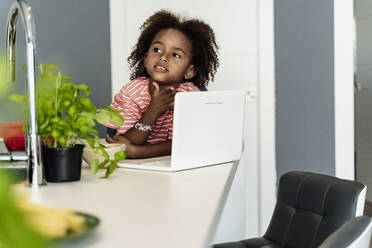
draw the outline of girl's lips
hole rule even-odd
[[[154,65],[154,69],[157,71],[162,72],[166,72],[169,70],[167,68],[160,65],[156,65],[155,67]]]

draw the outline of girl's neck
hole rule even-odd
[[[182,82],[178,82],[180,83],[158,83],[160,90],[163,90],[161,89],[172,87],[176,89]],[[150,78],[150,85],[153,85],[151,84],[155,81],[154,80]],[[150,88],[152,88],[151,86]]]

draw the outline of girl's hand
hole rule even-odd
[[[176,93],[179,92],[179,89],[172,87],[167,87],[160,89],[159,85],[155,82],[152,82],[151,101],[149,107],[148,106],[149,111],[150,111],[156,114],[156,116],[159,116],[171,108],[174,107],[174,98]]]
[[[112,139],[107,133],[106,137],[106,141],[109,143],[121,143],[126,145],[125,150],[126,150],[126,154],[128,158],[134,157],[136,153],[136,147],[138,146],[133,145],[130,140],[125,137],[122,135],[114,135]]]

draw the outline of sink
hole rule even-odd
[[[27,161],[0,161],[0,173],[4,173],[8,175],[11,179],[13,183],[18,183],[22,181],[26,180],[27,176]]]
[[[4,173],[8,174],[12,181],[12,182],[17,183],[26,180],[27,176],[27,172],[28,158],[25,152],[19,151],[9,151],[7,147],[3,138],[0,138],[0,173]]]

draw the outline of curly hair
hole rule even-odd
[[[147,77],[149,76],[144,65],[144,60],[153,39],[158,32],[164,29],[170,28],[175,29],[185,34],[191,44],[192,52],[191,64],[193,64],[196,70],[195,76],[190,80],[200,89],[205,88],[208,84],[209,80],[213,81],[216,72],[219,65],[218,52],[219,47],[217,45],[214,32],[210,26],[204,22],[198,19],[190,19],[188,20],[167,10],[160,10],[151,16],[144,22],[140,28],[141,32],[136,45],[134,46],[130,55],[127,60],[130,68],[132,72],[130,78],[132,80],[138,77]]]

